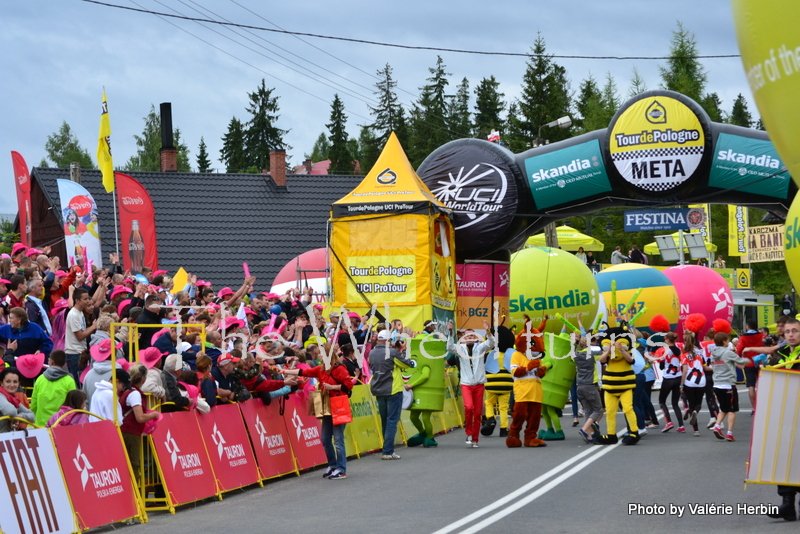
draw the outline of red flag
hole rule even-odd
[[[14,170],[19,218],[20,238],[20,242],[24,245],[29,247],[33,245],[32,240],[31,221],[31,199],[30,195],[31,187],[30,176],[27,164],[19,152],[11,151]]]
[[[123,262],[125,269],[138,272],[145,266],[149,267],[155,271],[158,267],[157,233],[155,223],[154,210],[150,196],[142,184],[127,174],[115,172],[120,223],[120,236],[123,243],[122,251],[123,255]]]

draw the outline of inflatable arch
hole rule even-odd
[[[475,139],[456,140],[437,149],[424,160],[416,172],[436,197],[454,212],[458,262],[488,258],[520,247],[527,237],[539,231],[549,222],[606,208],[653,208],[696,203],[734,204],[771,210],[785,215],[798,189],[765,132],[757,130],[712,122],[698,104],[684,95],[669,91],[648,91],[628,100],[614,116],[608,128],[515,154],[497,144]]]

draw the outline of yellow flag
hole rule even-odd
[[[104,90],[103,97],[97,153],[98,166],[102,173],[103,186],[108,194],[115,190],[114,170],[110,145],[110,140],[111,132],[106,95]]]
[[[729,221],[728,225],[729,243],[729,256],[747,256],[748,218],[748,207],[729,205]]]

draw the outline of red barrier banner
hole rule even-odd
[[[300,401],[296,395],[290,395],[285,404],[285,409],[283,417],[295,457],[301,470],[317,466],[327,462],[321,439],[320,423],[316,417],[308,415],[307,403]]]
[[[260,482],[255,457],[238,406],[234,404],[222,404],[217,406],[207,414],[198,413],[197,417],[220,491],[228,491]]]
[[[296,471],[287,429],[277,400],[266,406],[258,398],[238,405],[241,411],[244,422],[248,430],[261,474],[264,479],[282,475]]]
[[[158,261],[157,238],[154,208],[149,194],[142,184],[127,174],[116,172],[115,174],[119,212],[120,234],[123,244],[122,248],[124,268],[139,273],[145,265],[154,270],[158,270]]]
[[[15,181],[19,219],[20,241],[24,246],[33,247],[32,239],[31,198],[31,181],[28,166],[21,154],[17,152],[11,151]]]
[[[47,429],[30,429],[26,432],[22,431],[0,434],[0,531],[6,534],[31,534],[70,533],[76,530],[76,525],[52,441]]]
[[[197,419],[196,412],[183,412],[165,413],[152,436],[158,462],[161,468],[164,481],[175,505],[191,502],[214,496],[217,492],[214,473],[204,445],[203,437]]]
[[[138,513],[126,450],[114,423],[110,419],[89,424],[58,426],[51,430],[59,454],[62,470],[78,521],[82,530],[92,528],[135,517]]]

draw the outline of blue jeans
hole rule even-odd
[[[346,452],[344,438],[344,431],[347,424],[333,425],[332,420],[332,416],[323,416],[321,426],[321,435],[322,443],[328,462],[328,466],[337,469],[343,473],[346,473]]]
[[[81,388],[81,384],[79,380],[80,374],[78,366],[79,364],[79,359],[80,355],[76,354],[66,353],[67,365],[67,369],[71,376],[72,375],[79,389]]]
[[[402,391],[392,395],[376,397],[378,405],[382,428],[383,440],[383,444],[382,455],[390,455],[394,453],[395,440],[398,424],[401,417],[403,393]]]

